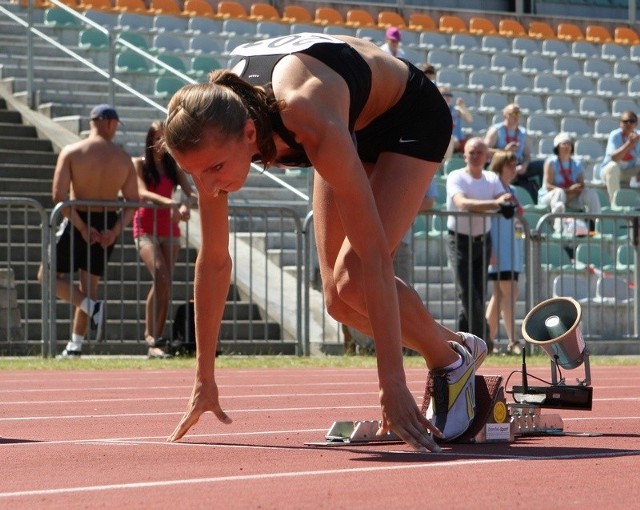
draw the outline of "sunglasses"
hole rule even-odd
[[[627,124],[632,124],[637,123],[637,120],[635,119],[621,119],[621,122]]]

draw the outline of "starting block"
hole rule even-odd
[[[506,403],[501,376],[480,376],[476,375],[476,415],[468,430],[461,436],[452,441],[458,443],[512,442],[514,438],[514,431],[510,414]],[[313,442],[304,444],[311,446],[329,446],[362,445],[386,443],[402,443],[401,439],[393,432],[380,436],[376,435],[381,423],[377,420],[365,420],[363,421],[335,421],[326,434],[324,442]],[[425,415],[431,396],[431,380],[428,378],[421,412]]]

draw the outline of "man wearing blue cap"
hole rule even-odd
[[[56,236],[56,274],[56,296],[76,306],[72,335],[61,357],[79,357],[87,330],[88,322],[96,332],[96,340],[101,338],[104,313],[104,301],[97,301],[98,285],[116,240],[123,230],[131,221],[135,212],[134,208],[126,208],[119,215],[114,207],[80,205],[63,209],[64,220]],[[116,201],[120,192],[124,201],[139,201],[136,176],[131,157],[121,148],[112,142],[120,122],[117,112],[111,105],[101,104],[92,109],[90,117],[90,133],[87,138],[64,147],[59,155],[53,177],[52,195],[54,204],[67,200],[92,201]],[[64,276],[79,271],[79,283],[75,285],[72,279]],[[42,281],[42,266],[37,277]]]

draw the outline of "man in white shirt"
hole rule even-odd
[[[382,50],[389,54],[399,58],[405,58],[405,54],[404,49],[400,48],[401,36],[399,29],[396,27],[390,26],[386,31],[386,41],[381,47]]]

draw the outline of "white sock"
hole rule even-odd
[[[93,313],[95,305],[95,301],[91,300],[91,299],[87,297],[81,302],[80,307],[80,309],[86,313],[87,315],[91,316]]]

